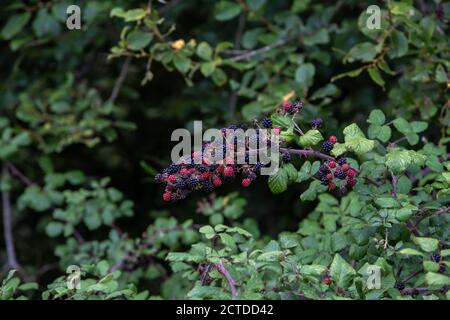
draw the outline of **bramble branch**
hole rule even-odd
[[[237,298],[237,293],[234,280],[233,279],[224,265],[223,261],[224,260],[220,259],[220,262],[216,264],[215,265],[216,269],[223,275],[224,275],[229,285],[231,292],[232,300],[236,300]]]

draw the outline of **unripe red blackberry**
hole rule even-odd
[[[328,180],[332,180],[333,178],[333,174],[329,173],[326,175],[326,176]]]
[[[327,275],[322,278],[322,282],[323,284],[330,285],[332,283],[332,279],[331,276]]]
[[[284,110],[285,110],[289,109],[291,105],[289,101],[283,101],[282,105]]]
[[[329,137],[329,141],[333,144],[335,144],[337,141],[337,137],[333,135]]]
[[[172,197],[171,194],[172,193],[166,192],[163,194],[163,200],[167,202],[168,201],[170,201]]]
[[[347,176],[352,178],[356,176],[356,172],[352,169],[351,168],[347,170],[346,174]]]
[[[175,183],[177,179],[175,175],[169,175],[168,180],[168,182],[173,183]]]
[[[328,186],[328,189],[331,191],[335,189],[336,187],[336,183],[333,181],[331,181]]]
[[[251,180],[247,178],[246,178],[242,180],[242,186],[246,187],[250,186],[251,182]]]
[[[336,162],[334,161],[330,161],[329,160],[328,165],[330,168],[335,168],[336,166]]]
[[[347,177],[347,185],[350,189],[351,188],[356,185],[356,180],[352,179],[354,178],[349,177],[348,179]]]
[[[350,167],[348,163],[345,163],[341,166],[342,170],[347,171]]]
[[[279,135],[281,131],[281,129],[279,128],[273,128],[273,131],[275,135]]]
[[[224,175],[227,177],[232,177],[234,175],[234,171],[233,167],[230,166],[226,166],[228,167],[225,167],[224,171]]]
[[[213,185],[216,187],[220,187],[222,184],[222,180],[220,178],[217,178],[213,179]]]

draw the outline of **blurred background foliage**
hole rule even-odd
[[[172,274],[165,260],[168,251],[183,251],[199,239],[198,226],[234,221],[258,237],[275,237],[282,231],[297,231],[300,222],[317,204],[298,200],[306,186],[297,184],[281,195],[272,196],[263,178],[246,191],[234,185],[221,188],[214,200],[197,193],[183,202],[167,205],[161,201],[161,187],[153,182],[153,175],[170,163],[171,133],[176,128],[192,128],[192,120],[204,120],[204,127],[221,127],[230,123],[242,123],[274,112],[285,98],[299,97],[305,105],[300,122],[308,123],[317,116],[324,119],[327,134],[338,134],[353,121],[364,127],[371,109],[380,108],[391,118],[402,117],[408,120],[424,120],[430,124],[423,141],[442,145],[447,143],[449,115],[449,51],[448,22],[450,18],[450,4],[439,1],[384,1],[234,0],[212,1],[197,0],[169,1],[106,0],[80,1],[5,1],[1,9],[0,157],[3,164],[2,191],[10,197],[16,261],[1,249],[0,260],[8,267],[14,267],[43,286],[59,276],[69,264],[93,264],[100,276],[119,269],[127,272],[128,291],[114,294],[126,296],[145,288],[154,296],[173,298],[186,292],[185,283]],[[71,3],[81,6],[82,30],[68,30],[66,9]],[[380,5],[382,17],[380,30],[369,30],[366,25],[368,5]],[[56,283],[45,295],[55,297],[65,292]]]

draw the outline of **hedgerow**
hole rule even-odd
[[[365,1],[287,1],[244,0],[147,2],[114,0],[81,2],[82,30],[68,30],[66,9],[73,1],[6,1],[1,11],[2,80],[0,102],[0,144],[3,242],[0,257],[3,266],[0,299],[450,299],[449,196],[450,188],[449,131],[449,5],[441,2],[389,1],[379,2],[381,27],[368,29],[369,13]],[[268,177],[259,174],[263,164],[212,163],[170,163],[170,132],[177,128],[192,128],[192,121],[201,119],[207,128],[254,129],[253,141],[261,142],[259,131],[270,128],[280,142],[279,170]],[[80,289],[74,286],[73,267],[79,269]],[[206,141],[200,155],[212,145]]]

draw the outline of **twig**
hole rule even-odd
[[[296,149],[284,148],[280,148],[280,152],[288,152],[288,153],[301,155],[308,156],[312,156],[325,160],[334,160],[334,158],[333,157],[314,150],[312,149]]]
[[[238,26],[236,32],[234,42],[234,47],[238,50],[240,47],[241,40],[243,32],[245,28],[246,19],[246,15],[245,12],[240,15],[239,20]],[[236,91],[232,90],[231,89],[230,95],[229,108],[228,108],[230,113],[233,115],[235,110],[238,98],[238,95]],[[235,70],[233,73],[232,77],[236,79],[239,74],[240,73]]]
[[[274,49],[287,43],[289,41],[286,39],[281,39],[270,45],[246,52],[237,56],[226,59],[229,61],[237,62],[235,61],[247,60],[255,56],[260,54],[265,53]]]
[[[107,101],[110,103],[114,103],[122,86],[123,82],[125,79],[128,73],[129,66],[131,61],[131,57],[129,56],[127,57],[126,57],[125,61],[121,69],[119,76],[116,81],[111,94]]]
[[[21,180],[25,185],[30,186],[34,184],[30,179],[26,176],[16,167],[13,164],[9,162],[8,161],[5,165],[12,175],[15,176]]]
[[[18,262],[16,254],[13,236],[12,230],[11,211],[10,192],[6,190],[2,190],[2,208],[4,236],[5,243],[7,256],[7,266],[17,270],[18,272],[24,279],[29,280],[30,278],[24,271],[20,264]],[[2,178],[6,178],[8,175],[8,170],[5,164],[2,169]]]
[[[408,282],[410,280],[419,274],[423,272],[423,269],[420,269],[412,273],[403,280],[401,281],[404,283]]]
[[[397,197],[397,187],[398,179],[394,174],[392,170],[390,172],[392,179],[392,197],[396,199]]]
[[[220,262],[216,264],[215,265],[215,266],[220,273],[224,275],[229,285],[231,292],[232,300],[236,300],[237,298],[237,293],[234,280],[233,279],[224,265],[223,261],[224,260],[220,259]]]

